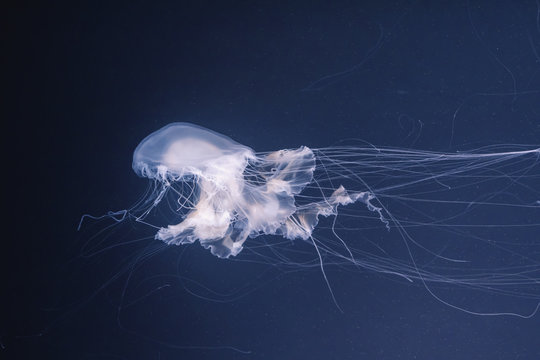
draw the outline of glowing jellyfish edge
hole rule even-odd
[[[189,179],[195,183],[191,209],[180,223],[161,228],[154,237],[166,243],[178,245],[192,243],[198,240],[202,246],[210,250],[212,254],[221,258],[239,255],[246,239],[264,235],[281,235],[286,238],[308,240],[318,223],[318,217],[336,215],[338,206],[361,201],[372,211],[378,212],[381,220],[385,221],[379,208],[370,203],[374,196],[367,192],[348,192],[342,185],[334,190],[332,195],[319,201],[301,205],[296,204],[295,197],[312,181],[316,165],[314,152],[305,146],[292,150],[280,150],[258,156],[251,148],[242,145],[223,135],[192,124],[179,122],[170,124],[151,134],[138,145],[133,156],[133,169],[140,176],[160,181],[165,189],[173,182]]]

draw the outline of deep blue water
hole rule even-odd
[[[258,2],[174,2],[159,5],[142,1],[121,4],[83,4],[61,3],[12,7],[4,14],[6,114],[4,123],[5,203],[9,215],[4,220],[0,332],[0,358],[107,359],[540,359],[540,317],[474,316],[437,302],[420,284],[360,269],[328,268],[332,288],[343,313],[335,305],[318,269],[300,271],[244,262],[216,259],[198,245],[167,248],[151,239],[112,248],[85,258],[104,236],[92,237],[107,224],[86,223],[81,233],[76,229],[82,213],[99,214],[128,207],[144,193],[147,183],[131,171],[131,153],[143,137],[172,121],[186,121],[210,128],[256,150],[265,151],[304,146],[319,148],[353,137],[380,146],[454,152],[495,144],[540,144],[540,3],[536,1],[418,1]],[[457,292],[451,300],[479,311],[498,309],[531,313],[536,301],[522,298],[477,297]],[[148,228],[128,224],[106,233],[106,244],[118,244],[153,234]],[[526,235],[536,246],[530,257],[538,280],[540,229],[532,226]],[[194,284],[179,281],[183,275],[231,296],[217,296],[222,302],[203,299],[210,294]],[[382,228],[363,235],[383,243],[387,232]],[[308,251],[308,245],[293,243],[289,246]],[[159,252],[147,259],[139,256],[154,250]],[[540,185],[532,183],[532,191],[539,194]],[[538,300],[540,288],[530,287]],[[530,170],[538,176],[538,164]]]

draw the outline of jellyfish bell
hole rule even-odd
[[[197,241],[215,255],[222,258],[239,255],[247,238],[262,235],[280,235],[289,239],[309,239],[318,221],[319,215],[328,216],[335,214],[339,205],[346,205],[361,199],[374,211],[382,211],[370,204],[371,197],[365,192],[349,193],[341,186],[335,189],[330,197],[298,206],[294,198],[312,181],[315,168],[315,154],[310,148],[303,146],[297,149],[277,151],[258,155],[251,149],[217,133],[189,123],[173,123],[153,133],[144,139],[134,151],[133,168],[138,175],[160,181],[164,187],[155,204],[159,202],[172,183],[184,181],[186,177],[191,177],[196,188],[192,193],[191,205],[182,221],[160,229],[154,237],[168,244],[187,244]]]
[[[255,157],[254,151],[248,147],[242,145],[225,136],[193,124],[179,122],[170,124],[156,131],[143,139],[134,151],[133,160],[133,169],[139,176],[164,180],[168,178],[179,178],[189,175],[201,175],[209,172],[217,175],[224,167],[228,167],[230,171],[237,170],[242,171],[248,159]]]

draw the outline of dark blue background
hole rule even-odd
[[[441,305],[422,288],[361,271],[332,273],[334,290],[344,314],[335,307],[318,270],[260,275],[263,266],[218,260],[199,247],[190,247],[187,255],[177,246],[163,251],[138,268],[125,296],[128,303],[148,294],[128,308],[117,311],[130,261],[153,241],[117,248],[86,260],[79,257],[86,235],[75,232],[81,214],[126,208],[140,196],[147,184],[131,171],[131,154],[141,138],[172,121],[189,121],[230,136],[241,143],[261,151],[301,146],[325,147],[345,138],[359,138],[381,146],[395,146],[448,152],[482,145],[507,143],[540,144],[540,46],[539,3],[534,1],[423,1],[253,2],[168,2],[161,5],[140,1],[125,3],[21,5],[8,9],[2,16],[5,110],[3,138],[5,208],[10,213],[4,221],[0,332],[1,358],[132,359],[529,359],[540,359],[540,322],[538,316],[528,320],[505,317],[475,317]],[[226,290],[250,284],[233,302],[217,303],[191,296],[174,277],[152,277],[175,269],[181,258],[183,269],[205,282]],[[232,346],[252,352],[247,355],[220,346]],[[142,234],[124,229],[118,237]],[[208,346],[216,349],[181,348],[187,346]],[[109,282],[118,271],[122,276]]]

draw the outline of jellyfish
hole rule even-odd
[[[213,131],[189,123],[172,123],[150,135],[141,142],[134,152],[133,169],[137,174],[163,183],[162,195],[174,183],[190,178],[194,180],[192,207],[181,222],[160,229],[154,237],[168,244],[188,244],[197,241],[214,255],[223,258],[239,255],[246,239],[264,235],[279,235],[292,240],[297,239],[308,240],[317,224],[319,216],[336,215],[338,206],[360,201],[366,204],[370,210],[378,212],[384,222],[381,209],[371,204],[372,195],[367,192],[349,192],[341,185],[327,198],[297,206],[295,199],[312,180],[316,165],[314,152],[306,146],[290,150],[282,150],[258,155],[251,149]]]
[[[132,167],[137,175],[149,179],[150,187],[141,200],[128,209],[105,215],[119,222],[129,218],[156,228],[154,238],[168,245],[199,244],[219,259],[233,259],[255,256],[275,266],[319,267],[331,292],[330,282],[325,271],[327,266],[352,267],[420,283],[438,300],[452,307],[475,314],[487,314],[457,304],[441,294],[453,295],[451,289],[475,290],[492,295],[512,296],[534,302],[535,310],[525,316],[522,312],[488,313],[528,317],[537,313],[540,303],[540,146],[494,145],[463,152],[449,153],[377,146],[357,141],[325,148],[300,147],[266,152],[258,152],[219,133],[190,123],[176,122],[159,129],[142,140],[134,151]],[[146,218],[165,203],[169,215],[161,226],[153,224]],[[315,251],[306,256],[306,245]]]

